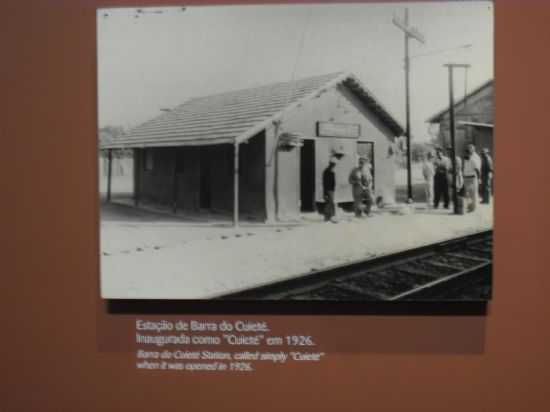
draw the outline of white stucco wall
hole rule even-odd
[[[351,190],[348,180],[349,173],[356,164],[357,160],[357,141],[369,141],[374,142],[375,162],[375,188],[376,196],[383,195],[388,201],[393,201],[395,196],[394,175],[394,157],[389,155],[389,149],[394,139],[393,133],[345,86],[338,86],[322,93],[319,97],[306,101],[299,107],[283,115],[280,132],[294,132],[302,134],[306,138],[315,139],[316,172],[316,201],[322,201],[322,173],[328,162],[333,147],[341,146],[346,154],[340,161],[335,169],[337,181],[336,202],[347,202],[352,201]],[[359,139],[347,138],[316,137],[316,125],[318,121],[355,124],[360,124],[360,135]],[[299,165],[289,164],[284,165],[285,170],[290,169],[299,173]],[[296,155],[287,160],[294,162],[299,162],[299,153],[296,149]],[[297,184],[297,195],[299,200],[299,185],[300,179],[298,174],[294,180]],[[284,190],[292,191],[291,187]]]

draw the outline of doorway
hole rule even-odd
[[[315,140],[309,139],[305,139],[300,150],[300,173],[301,203],[301,212],[310,212],[315,211],[315,187],[316,183],[315,178]]]
[[[373,180],[373,189],[375,189],[375,159],[374,152],[375,148],[374,146],[374,142],[363,141],[365,142],[357,142],[357,152],[358,156],[368,158],[371,168],[371,172]]]

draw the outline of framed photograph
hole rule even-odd
[[[105,299],[199,299],[351,301],[485,301],[491,299],[494,180],[493,120],[494,106],[493,5],[488,1],[443,2],[123,8],[97,9],[98,93],[98,160],[100,215],[100,266],[101,296]]]

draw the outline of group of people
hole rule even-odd
[[[469,143],[462,158],[457,155],[455,159],[456,169],[456,182],[457,198],[464,198],[468,212],[474,212],[478,203],[489,204],[492,194],[493,162],[488,149],[484,148],[479,155],[474,145]],[[452,152],[449,147],[449,156],[445,155],[441,147],[437,147],[434,154],[428,151],[423,161],[422,170],[425,181],[426,198],[428,205],[437,209],[442,201],[444,207],[448,209],[453,198],[453,165],[451,160]],[[348,181],[351,187],[353,199],[353,209],[355,216],[359,218],[371,215],[371,209],[374,202],[373,183],[373,176],[370,161],[365,157],[359,157],[358,166],[354,167],[349,174]],[[323,194],[325,203],[323,212],[325,221],[337,223],[335,216],[336,212],[335,199],[336,178],[334,170],[338,160],[332,156],[322,175]]]
[[[474,144],[469,144],[466,149],[463,158],[456,156],[455,160],[456,168],[456,184],[457,196],[465,199],[468,213],[475,211],[478,203],[478,195],[482,196],[480,203],[489,204],[492,192],[493,163],[488,149],[484,148],[480,156],[477,152]],[[451,159],[452,152],[449,148],[449,156],[445,156],[441,147],[437,147],[434,155],[430,152],[425,156],[422,169],[425,183],[427,203],[437,209],[442,199],[444,208],[449,208],[453,195],[453,167]]]
[[[360,218],[371,215],[371,209],[374,202],[373,187],[373,178],[370,161],[365,157],[360,157],[357,166],[351,170],[348,180],[352,188],[353,202],[353,210],[356,217]],[[334,169],[337,161],[334,157],[329,160],[329,164],[324,170],[322,179],[323,185],[323,193],[325,202],[324,213],[325,221],[330,221],[336,224],[335,214],[336,210],[334,196],[336,184],[336,179]]]

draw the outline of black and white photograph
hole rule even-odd
[[[98,177],[101,297],[105,299],[198,299],[316,301],[490,301],[492,294],[493,221],[495,169],[494,130],[494,46],[493,3],[488,1],[443,1],[439,2],[298,4],[125,8],[97,9]]]

